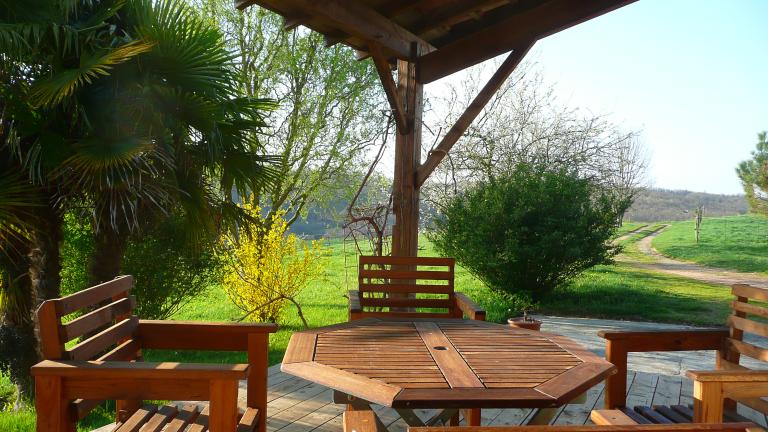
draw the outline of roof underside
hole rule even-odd
[[[235,0],[238,9],[257,4],[284,16],[287,28],[303,25],[324,35],[329,46],[340,42],[359,50],[361,58],[365,58],[372,44],[376,44],[391,62],[397,59],[416,60],[418,81],[428,83],[503,53],[519,49],[525,49],[537,40],[635,1],[631,0]]]

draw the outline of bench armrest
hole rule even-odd
[[[57,361],[45,360],[32,367],[31,371],[36,381],[36,388],[44,393],[53,391],[57,394],[55,398],[69,401],[77,399],[140,400],[160,399],[181,400],[209,400],[212,385],[227,382],[236,389],[238,381],[247,378],[250,366],[246,364],[222,365],[215,364],[126,362],[71,361]],[[53,382],[59,383],[53,387],[49,384]]]
[[[475,320],[480,320],[485,321],[486,315],[485,310],[479,307],[476,303],[463,293],[456,292],[454,295],[456,304],[458,308],[462,313],[467,315],[470,319]]]
[[[627,357],[630,352],[709,350],[725,350],[725,343],[729,335],[729,329],[694,329],[696,330],[646,331],[601,331],[597,334],[606,340],[606,359],[617,367],[617,373],[606,379],[605,408],[609,410],[626,406],[626,391]]]
[[[46,360],[32,367],[31,372],[35,378],[36,408],[38,413],[37,430],[48,432],[74,430],[76,417],[71,411],[71,402],[76,399],[115,400],[191,400],[210,401],[210,424],[221,430],[234,430],[237,414],[238,382],[249,375],[249,364],[225,365],[164,363],[79,361],[54,361]]]
[[[142,348],[156,349],[183,350],[244,351],[249,351],[249,337],[253,335],[265,335],[277,332],[278,326],[272,323],[220,323],[185,321],[139,320],[137,333],[140,339]]]
[[[359,290],[349,290],[348,294],[349,300],[349,305],[348,303],[349,311],[349,321],[357,320],[362,318],[361,294]]]
[[[86,377],[94,379],[103,379],[107,380],[124,378],[135,379],[230,379],[241,380],[247,377],[249,364],[211,364],[160,362],[97,361],[66,361],[44,360],[31,368],[32,376]]]

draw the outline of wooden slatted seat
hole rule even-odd
[[[735,299],[732,303],[732,312],[728,320],[728,328],[711,330],[618,332],[600,331],[599,335],[607,340],[606,358],[617,367],[618,373],[608,378],[606,382],[605,411],[596,421],[611,425],[617,419],[631,418],[634,423],[662,423],[695,422],[718,423],[725,421],[743,421],[742,417],[736,413],[737,403],[743,404],[764,414],[768,412],[768,402],[762,398],[768,396],[768,370],[752,370],[739,363],[743,355],[764,362],[768,361],[768,349],[745,341],[744,334],[749,333],[760,338],[768,338],[768,308],[763,306],[768,300],[768,290],[738,283],[731,288]],[[716,371],[688,371],[687,375],[694,381],[694,408],[680,406],[626,407],[626,386],[627,356],[629,352],[682,351],[687,350],[717,350]]]
[[[171,432],[192,431],[205,432],[209,431],[209,406],[205,406],[201,411],[197,405],[186,405],[180,408],[173,405],[156,406],[152,405],[144,405],[125,421],[116,425],[115,432],[127,432],[131,431],[150,432]],[[258,430],[258,423],[259,411],[254,408],[247,408],[244,412],[238,413],[237,432],[253,432]]]
[[[136,300],[129,294],[134,282],[132,276],[122,276],[112,281],[57,299],[45,301],[37,311],[38,327],[44,360],[32,368],[36,387],[37,431],[74,432],[76,422],[84,417],[103,400],[117,400],[116,431],[167,431],[176,430],[224,432],[266,430],[268,336],[278,329],[275,324],[247,324],[141,320],[132,314]],[[151,363],[142,361],[142,349],[240,351],[248,353],[248,364]],[[180,410],[172,406],[142,406],[142,399],[209,401],[209,406],[201,412],[186,405]],[[248,380],[246,410],[240,415],[237,405],[238,382]]]
[[[454,291],[454,272],[455,262],[454,258],[360,256],[358,274],[359,289],[349,291],[349,319],[354,320],[373,317],[382,318],[411,318],[415,317],[428,318],[461,318],[466,314],[470,319],[485,320],[485,311],[481,309],[465,295]]]

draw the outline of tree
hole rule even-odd
[[[606,118],[560,104],[555,96],[554,87],[546,85],[540,71],[535,65],[523,63],[492,98],[461,139],[453,148],[424,189],[425,200],[439,207],[441,202],[460,192],[463,185],[478,181],[485,181],[505,175],[520,163],[525,163],[576,172],[579,176],[592,179],[617,195],[617,202],[632,200],[644,186],[647,158],[638,132],[625,132]],[[459,83],[448,87],[447,96],[432,101],[433,113],[430,117],[440,120],[432,124],[430,129],[433,136],[438,136],[449,128],[478,91],[482,83],[484,68],[477,68]]]
[[[742,183],[750,208],[752,212],[766,215],[768,212],[768,132],[765,131],[758,133],[758,141],[756,146],[756,150],[752,151],[752,158],[746,161],[742,161],[736,169],[737,174]]]
[[[207,25],[182,0],[107,0],[96,2],[85,0],[34,0],[27,2],[0,0],[0,46],[2,71],[4,162],[16,168],[36,190],[42,204],[34,208],[27,241],[32,309],[42,301],[59,295],[61,262],[60,253],[64,209],[72,202],[85,203],[91,210],[96,239],[91,265],[91,282],[107,280],[118,274],[128,236],[141,227],[141,221],[155,220],[176,205],[183,207],[191,236],[216,230],[226,221],[243,222],[247,216],[231,201],[232,190],[257,190],[276,177],[266,164],[257,136],[264,124],[262,113],[274,105],[267,100],[238,96],[237,78],[231,57],[217,28]]]
[[[279,108],[270,114],[267,121],[274,127],[263,141],[270,154],[278,155],[281,162],[280,180],[255,192],[257,204],[272,214],[282,210],[289,225],[304,214],[309,206],[324,207],[334,200],[352,197],[357,173],[364,171],[366,155],[383,134],[387,118],[381,113],[381,107],[386,105],[375,69],[370,61],[357,61],[350,48],[340,44],[326,48],[326,42],[320,34],[301,28],[287,30],[280,16],[261,7],[253,6],[243,11],[234,10],[231,0],[197,0],[208,19],[215,20],[225,33],[230,50],[236,54],[242,94],[267,96],[279,102]]]
[[[580,177],[572,170],[520,163],[504,174],[476,183],[450,200],[442,209],[442,215],[436,218],[434,228],[428,235],[442,255],[455,257],[461,264],[493,290],[511,293],[523,293],[535,300],[563,285],[586,269],[598,264],[608,263],[619,249],[609,241],[614,232],[617,209],[622,212],[627,204],[617,203],[615,196],[594,180]]]

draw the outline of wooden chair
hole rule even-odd
[[[744,332],[768,338],[768,324],[765,320],[768,315],[768,308],[749,301],[768,302],[768,290],[739,284],[732,286],[732,293],[736,297],[732,304],[732,313],[728,319],[728,329],[675,331],[627,332],[602,331],[598,334],[607,340],[606,358],[617,367],[619,372],[606,380],[605,407],[614,412],[606,412],[605,419],[597,419],[603,424],[614,424],[612,419],[629,417],[638,423],[673,423],[689,421],[712,423],[720,423],[725,419],[740,419],[735,413],[737,401],[763,413],[768,412],[768,402],[760,398],[768,395],[768,370],[751,370],[739,364],[742,355],[762,361],[768,361],[768,350],[743,341]],[[627,356],[629,352],[682,351],[688,350],[717,350],[716,371],[688,371],[687,375],[694,380],[694,409],[683,406],[626,407],[626,388]],[[750,317],[761,317],[759,321]]]
[[[359,256],[359,290],[349,290],[349,319],[354,320],[371,317],[410,318],[414,317],[429,318],[461,318],[466,314],[470,319],[485,320],[485,311],[481,309],[465,295],[454,291],[454,274],[455,260],[451,258],[414,257]],[[424,294],[428,294],[430,298],[418,298]],[[419,267],[429,267],[425,270]]]
[[[493,426],[435,427],[409,427],[407,432],[765,432],[762,428],[752,423],[744,422],[742,423],[710,424],[627,424],[600,426],[596,425],[578,426],[549,425],[535,426]],[[376,418],[371,411],[348,411],[343,414],[343,432],[386,432],[385,426],[376,423]]]
[[[169,431],[184,430],[222,432],[247,431],[266,431],[268,336],[278,329],[275,324],[246,324],[140,320],[132,313],[136,302],[129,293],[133,285],[132,276],[124,276],[62,298],[45,301],[36,312],[44,360],[32,368],[36,387],[37,432],[74,432],[77,420],[83,418],[103,400],[117,400],[117,431]],[[210,364],[153,363],[141,362],[142,349],[246,351],[249,363],[232,365]],[[210,401],[209,406],[199,412],[193,403],[178,409],[174,406],[141,406],[141,400],[147,399]],[[248,379],[246,409],[241,415],[237,405],[238,381]],[[68,349],[68,341],[82,339]],[[79,311],[84,313],[70,320],[70,315]]]

